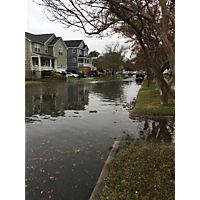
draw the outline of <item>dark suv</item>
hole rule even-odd
[[[89,74],[92,78],[93,77],[97,76],[97,75],[96,71],[92,71],[92,69]]]
[[[144,79],[144,75],[145,76],[143,72],[142,71],[138,71],[140,72],[137,72],[136,77],[136,79]]]

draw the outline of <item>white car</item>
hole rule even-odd
[[[165,69],[167,70],[164,70],[163,74],[168,74],[168,76],[171,72],[171,70],[169,69]]]
[[[78,78],[80,76],[78,74],[74,74],[71,72],[67,72],[66,77],[68,78],[72,77],[73,78]]]
[[[137,71],[133,71],[133,78],[136,78]]]

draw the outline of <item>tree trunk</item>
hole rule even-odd
[[[155,90],[158,90],[160,94],[161,100],[160,104],[164,106],[168,106],[168,93],[166,89],[160,81],[156,79],[156,83]]]
[[[161,85],[159,81],[157,80],[159,79],[155,79],[156,83],[155,90],[159,91],[161,95]]]
[[[161,85],[161,105],[166,106],[168,106],[168,93],[165,88],[165,87]]]
[[[167,84],[163,77],[161,72],[160,67],[152,57],[148,54],[144,44],[141,37],[141,34],[138,34],[138,40],[144,52],[147,59],[149,60],[151,68],[155,74],[155,76],[156,80],[157,80],[163,85],[173,98],[174,99],[175,99],[175,95],[168,83]],[[172,77],[173,75],[173,70],[172,72]]]
[[[147,69],[147,76],[148,84],[148,88],[150,85],[150,71],[151,70]]]

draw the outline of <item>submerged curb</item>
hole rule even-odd
[[[106,161],[106,163],[105,163],[100,175],[95,187],[89,199],[90,200],[99,200],[100,198],[101,193],[105,184],[105,182],[110,170],[112,161],[114,160],[114,156],[115,156],[120,144],[120,141],[115,141],[113,145],[112,149]]]

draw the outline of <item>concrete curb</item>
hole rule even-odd
[[[111,166],[112,161],[113,163],[114,157],[119,147],[120,143],[120,141],[115,141],[113,145],[113,147],[106,161],[106,163],[105,163],[98,180],[94,189],[89,199],[90,200],[99,200],[100,198],[101,193],[105,184],[105,181],[109,173]]]

